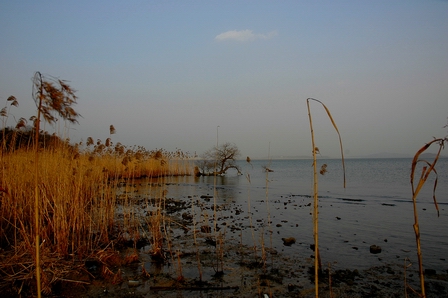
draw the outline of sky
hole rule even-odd
[[[237,145],[243,157],[260,158],[288,156],[311,156],[312,146],[306,98],[318,99],[327,106],[341,134],[345,157],[355,157],[386,152],[413,156],[418,149],[433,138],[447,136],[448,93],[448,0],[340,1],[329,0],[307,1],[94,1],[0,1],[0,108],[7,104],[6,100],[11,94],[17,98],[20,107],[11,107],[7,125],[14,126],[20,117],[28,118],[36,114],[36,106],[32,98],[32,77],[36,72],[66,80],[77,92],[78,100],[75,108],[82,116],[78,124],[64,129],[64,123],[44,127],[48,131],[66,135],[73,142],[85,141],[88,137],[104,140],[109,137],[109,128],[111,124],[117,129],[111,140],[129,146],[143,146],[149,150],[161,148],[170,151],[180,150],[198,155],[219,143],[229,142]],[[323,156],[338,157],[340,152],[337,134],[323,108],[318,102],[312,101],[310,105],[316,142]]]

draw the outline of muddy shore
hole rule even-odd
[[[304,226],[303,217],[309,216],[309,198],[295,195],[284,197],[273,196],[268,203],[258,197],[252,200],[250,209],[247,202],[240,203],[232,199],[235,195],[233,187],[229,199],[214,201],[214,185],[175,184],[167,182],[149,183],[144,181],[132,184],[124,183],[117,197],[116,221],[110,244],[93,253],[90,258],[83,260],[55,260],[44,254],[43,274],[52,288],[45,297],[254,297],[315,297],[314,278],[314,250],[309,235],[305,237],[302,233],[312,233],[312,229]],[[419,297],[420,283],[417,264],[405,259],[412,252],[404,252],[400,255],[391,255],[387,250],[393,239],[388,242],[376,243],[383,246],[383,251],[375,254],[368,250],[371,244],[365,235],[347,236],[337,236],[334,251],[328,249],[328,241],[323,241],[321,253],[323,257],[319,281],[319,297]],[[427,297],[448,297],[448,275],[446,271],[425,269],[425,281]],[[32,297],[35,292],[35,285],[18,281],[13,286],[0,289],[6,297]],[[353,259],[350,265],[330,259],[340,247],[353,253]],[[298,220],[273,215],[262,209],[293,210]],[[333,218],[334,225],[343,230],[345,218]],[[361,258],[370,259],[367,263],[375,264],[367,267]],[[339,208],[328,203],[323,210],[330,208]],[[218,187],[217,191],[223,194],[227,189]],[[357,259],[360,265],[353,266]]]
[[[314,297],[314,254],[311,243],[295,242],[286,244],[281,250],[270,247],[268,239],[258,239],[273,232],[269,220],[250,223],[248,214],[241,207],[231,202],[216,205],[216,213],[213,197],[208,193],[180,198],[163,198],[164,220],[161,224],[161,231],[164,236],[161,254],[154,255],[154,245],[149,234],[141,233],[136,241],[130,238],[128,231],[120,230],[114,245],[108,252],[110,256],[103,262],[93,260],[85,262],[86,271],[70,278],[86,282],[78,284],[60,282],[53,292],[53,297]],[[417,267],[405,268],[404,260],[396,260],[389,264],[363,269],[344,269],[339,263],[324,263],[320,278],[319,297],[407,297],[418,297],[417,292],[420,288]],[[448,297],[448,272],[436,272],[428,270],[425,277],[427,297]],[[158,203],[136,195],[126,199],[126,208],[119,217],[124,220],[128,212],[137,218],[149,217]],[[308,253],[304,255],[287,255],[284,251],[290,245],[308,246]],[[249,237],[255,226],[268,232],[254,235],[255,242],[253,246],[244,244],[243,237]],[[152,230],[148,221],[142,221],[139,226],[142,231]]]

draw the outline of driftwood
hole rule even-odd
[[[203,176],[220,176],[225,175],[227,170],[231,168],[237,169],[238,175],[242,175],[241,171],[240,170],[237,166],[230,166],[225,168],[224,170],[216,172],[204,173],[199,170],[199,167],[196,166],[194,169],[194,176],[198,177]]]

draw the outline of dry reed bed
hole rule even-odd
[[[66,277],[81,269],[79,261],[91,258],[99,259],[103,263],[108,247],[116,237],[117,225],[116,211],[117,201],[117,185],[122,181],[127,181],[139,177],[157,177],[171,175],[190,175],[192,171],[188,156],[179,151],[172,153],[161,150],[149,151],[139,148],[128,149],[123,146],[102,146],[98,144],[91,150],[89,146],[82,152],[70,146],[61,146],[49,149],[40,149],[38,178],[40,225],[40,245],[42,253],[42,292],[47,294],[51,292],[51,286],[58,281],[80,282]],[[35,157],[33,150],[23,149],[2,151],[0,170],[0,259],[0,288],[14,288],[17,294],[34,285],[34,242],[35,229],[33,223],[34,217],[35,173],[34,169]],[[120,222],[120,230],[133,228],[122,225],[131,225],[130,221]]]

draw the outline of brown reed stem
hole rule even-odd
[[[192,207],[193,225],[193,235],[194,243],[196,250],[197,265],[199,276],[199,280],[202,281],[202,269],[200,260],[200,256],[199,247],[197,242],[196,227],[196,217],[195,213],[194,200],[192,196]]]
[[[318,297],[319,290],[318,289],[318,276],[319,270],[322,267],[321,262],[318,243],[318,191],[317,160],[316,156],[319,150],[315,145],[314,132],[310,108],[310,100],[316,101],[322,105],[331,121],[338,135],[339,139],[341,154],[342,158],[343,174],[343,183],[344,189],[346,185],[344,156],[343,153],[342,140],[338,129],[332,117],[330,112],[326,106],[320,101],[312,98],[307,98],[307,105],[310,127],[311,136],[312,142],[313,164],[313,197],[314,201],[313,208],[313,232],[315,248],[315,260],[314,264],[315,270],[315,296]]]
[[[418,218],[417,207],[417,197],[419,193],[426,181],[431,172],[433,172],[437,175],[435,168],[437,162],[441,152],[447,139],[438,138],[440,139],[435,139],[428,143],[418,150],[413,159],[412,163],[410,179],[412,191],[412,197],[414,213],[414,224],[413,226],[416,238],[417,254],[419,265],[419,271],[421,291],[421,296],[426,297],[425,287],[424,282],[424,276],[422,256],[421,248],[420,233]],[[419,156],[430,147],[433,143],[437,143],[439,147],[438,151],[432,163],[425,161],[419,160]],[[416,187],[414,187],[414,176],[416,168],[418,162],[423,162],[428,165],[423,167],[418,183]],[[435,192],[437,184],[437,177],[434,183],[433,194],[433,198],[436,209],[439,215],[439,211],[435,195]]]
[[[270,235],[270,248],[272,252],[273,247],[272,236],[273,230],[272,232],[271,219],[269,203],[269,171],[271,162],[270,153],[270,141],[269,143],[268,152],[268,156],[269,164],[265,171],[266,175],[265,182],[265,197],[266,205],[268,216],[268,232]],[[273,254],[271,254],[271,261],[273,265]]]
[[[315,249],[315,258],[314,262],[315,276],[315,295],[317,298],[319,293],[318,286],[318,266],[319,264],[318,259],[320,258],[319,254],[318,245],[318,185],[317,166],[314,133],[312,122],[312,118],[309,105],[309,101],[307,98],[307,104],[311,135],[312,142],[313,164],[313,197],[314,201],[313,208],[313,233]]]
[[[37,294],[38,298],[42,297],[41,296],[41,280],[40,269],[41,271],[40,262],[40,239],[39,230],[40,232],[39,224],[40,220],[39,207],[39,190],[38,185],[39,163],[39,142],[40,120],[42,104],[43,96],[43,86],[42,77],[40,73],[36,73],[36,79],[39,75],[38,109],[37,114],[37,118],[35,121],[35,138],[34,149],[35,153],[34,168],[35,179],[34,182],[35,189],[34,212],[34,217],[35,221],[34,225],[35,231],[35,252],[36,272]]]
[[[250,175],[248,172],[246,177],[249,183],[248,190],[248,204],[249,220],[252,238],[253,242],[253,246],[254,252],[255,262],[257,259],[257,246],[255,238],[253,222],[252,218],[251,203],[250,198],[251,196],[250,192],[251,188],[251,184]]]

